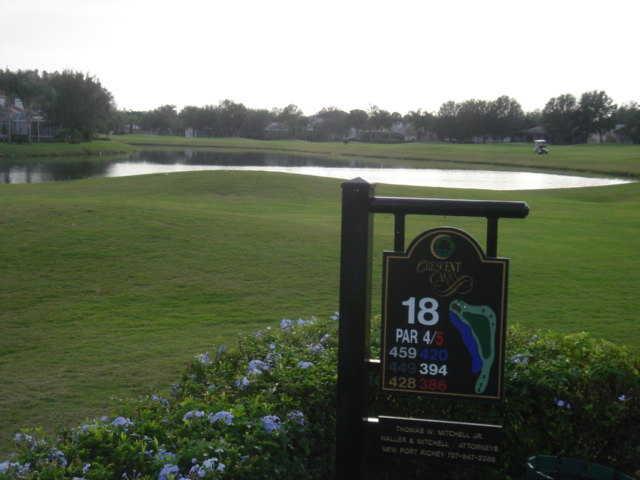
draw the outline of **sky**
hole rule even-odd
[[[119,109],[148,110],[164,104],[204,106],[229,98],[252,108],[274,108],[296,103],[307,115],[329,106],[345,109],[378,107],[402,113],[420,108],[434,113],[445,100],[461,101],[472,98],[489,100],[504,94],[516,98],[525,110],[542,109],[549,98],[565,93],[579,94],[592,90],[605,90],[618,104],[640,99],[640,63],[639,54],[640,0],[538,0],[534,2],[519,0],[423,0],[419,1],[335,0],[0,0],[0,68],[54,70],[71,69],[95,75],[113,95]]]

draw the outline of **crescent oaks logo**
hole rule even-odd
[[[473,289],[474,283],[474,279],[469,275],[462,274],[462,261],[448,260],[452,257],[456,250],[456,244],[453,238],[447,234],[439,234],[431,241],[430,248],[431,255],[437,260],[421,260],[417,265],[416,272],[427,274],[428,283],[434,288],[437,293],[444,297],[448,297],[454,294],[464,294],[468,293]]]
[[[435,237],[431,243],[431,252],[434,257],[441,260],[445,260],[452,256],[456,249],[455,243],[451,236],[446,234],[440,234]]]

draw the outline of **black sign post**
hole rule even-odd
[[[374,426],[378,440],[391,438],[389,429],[418,429],[411,422],[439,422],[439,420],[397,419],[382,417],[373,422],[366,416],[368,368],[381,366],[369,358],[371,261],[374,212],[393,214],[395,218],[395,254],[385,254],[385,293],[393,299],[387,303],[383,341],[393,341],[397,347],[405,347],[404,353],[384,347],[382,359],[383,389],[388,390],[413,391],[436,395],[445,394],[497,399],[501,398],[502,357],[506,298],[506,260],[497,259],[497,218],[525,218],[529,212],[525,202],[516,202],[374,197],[374,186],[359,178],[342,184],[342,213],[339,342],[336,443],[336,478],[340,480],[366,479],[365,462],[366,436]],[[404,221],[407,214],[483,217],[487,219],[487,255],[483,254],[476,242],[464,232],[454,229],[438,229],[425,232],[404,252]],[[495,448],[494,431],[500,427],[450,423],[440,431],[458,431],[470,435],[480,452]],[[464,461],[487,456],[458,445],[448,453],[450,460],[460,459]],[[501,283],[505,286],[502,296],[489,301],[480,293]],[[418,438],[408,437],[408,442],[434,443],[434,437],[427,433]],[[440,278],[428,274],[443,269],[449,274]],[[412,372],[414,367],[418,373],[398,375],[393,382],[391,373]],[[468,277],[481,283],[470,290]],[[413,279],[410,283],[402,278],[410,270]],[[452,348],[462,357],[455,359],[449,357]],[[416,359],[409,357],[409,348],[415,348]],[[492,279],[489,286],[484,281],[487,271]],[[446,389],[438,381],[447,376]],[[426,377],[425,389],[416,386]],[[446,316],[444,321],[435,329],[441,315]],[[412,347],[412,338],[422,342]],[[396,332],[397,328],[416,331]],[[416,388],[409,387],[412,377]],[[448,260],[454,265],[444,266]]]

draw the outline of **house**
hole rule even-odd
[[[403,121],[395,121],[391,126],[390,131],[395,134],[401,135],[405,141],[416,141],[417,137],[416,132],[414,127],[408,123]]]
[[[0,141],[23,141],[30,142],[34,141],[39,142],[43,140],[52,140],[58,132],[59,128],[49,125],[41,111],[26,109],[21,99],[17,97],[11,98],[5,93],[0,91]]]
[[[401,134],[384,129],[378,129],[376,130],[361,130],[358,132],[357,141],[365,142],[380,143],[402,143],[405,141],[405,137]]]
[[[593,144],[610,143],[631,143],[631,141],[625,134],[625,124],[617,124],[610,130],[601,134],[595,133],[588,136],[587,143]]]
[[[289,130],[288,126],[280,122],[271,122],[265,127],[264,132],[266,139],[283,139],[288,138],[289,134]]]
[[[537,140],[549,140],[545,127],[541,125],[536,126],[532,127],[523,131],[524,137],[527,142],[531,142]]]

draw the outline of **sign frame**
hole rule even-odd
[[[394,249],[399,252],[404,251],[405,215],[428,215],[481,217],[487,220],[487,257],[497,257],[498,219],[503,218],[526,218],[530,210],[526,202],[427,198],[391,197],[374,196],[375,186],[360,178],[342,183],[342,201],[340,255],[340,274],[337,387],[335,480],[363,480],[367,478],[367,465],[365,459],[365,447],[367,436],[365,425],[368,412],[368,390],[370,370],[379,368],[379,363],[371,360],[369,339],[371,330],[370,307],[371,279],[371,262],[373,243],[373,214],[392,214],[394,218]]]

